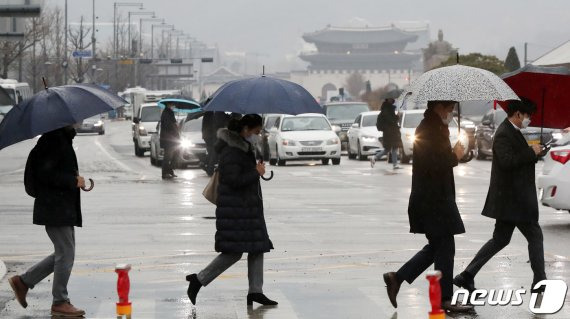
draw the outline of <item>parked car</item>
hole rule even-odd
[[[280,116],[279,114],[265,114],[263,117],[263,125],[261,133],[261,137],[262,139],[261,144],[263,156],[263,160],[265,161],[269,161],[269,145],[268,141],[270,133],[270,128],[274,127],[275,123]]]
[[[348,140],[348,146],[347,150],[349,159],[367,160],[369,155],[374,155],[378,150],[382,149],[382,144],[380,140],[384,134],[377,130],[376,124],[378,116],[381,112],[377,111],[373,111],[371,112],[364,112],[358,115],[351,127],[347,132]]]
[[[348,145],[348,139],[347,132],[357,117],[361,113],[370,111],[368,104],[361,102],[335,102],[331,103],[323,104],[323,110],[325,115],[332,124],[333,125],[341,127],[338,135],[341,141],[342,150],[346,150]]]
[[[423,119],[424,117],[425,110],[408,110],[400,112],[400,126],[402,142],[402,147],[400,150],[400,161],[405,164],[409,163],[413,155],[413,144],[416,138],[415,131],[417,127]],[[456,118],[449,124],[450,142],[453,147],[458,141],[467,148],[469,141],[467,133],[462,128],[459,132]],[[473,154],[466,152],[465,157],[460,161],[464,163],[472,159]]]
[[[136,116],[133,120],[135,126],[133,130],[133,137],[135,156],[142,157],[146,151],[150,151],[150,140],[151,138],[150,133],[156,132],[157,123],[160,121],[162,111],[156,103],[147,103],[143,104],[138,108],[138,112]]]
[[[100,115],[96,115],[96,116],[91,117],[84,120],[82,122],[76,129],[77,133],[97,133],[100,135],[104,135],[105,133],[104,123]]]
[[[475,153],[477,159],[481,160],[492,156],[492,150],[493,138],[497,128],[507,117],[506,112],[502,109],[498,108],[497,110],[492,110],[488,111],[476,129],[476,149]],[[544,127],[541,140],[541,128],[537,127],[528,127],[520,130],[521,132],[529,144],[538,144],[542,142],[543,144],[556,143],[556,141],[562,137],[561,131],[559,130]]]
[[[340,140],[328,119],[322,114],[302,114],[297,116],[289,115],[280,115],[275,124],[270,130],[270,134],[268,140],[270,153],[269,158],[270,165],[274,165],[285,166],[287,161],[302,160],[321,160],[324,165],[327,165],[331,159],[333,165],[339,165],[341,160],[341,149]]]
[[[553,147],[544,158],[544,164],[542,172],[537,179],[537,185],[539,192],[539,198],[542,204],[549,207],[560,210],[568,210],[570,213],[570,145]]]
[[[207,154],[205,141],[202,138],[202,119],[198,118],[182,122],[180,132],[179,150],[176,154],[176,164],[180,167],[186,167],[192,165],[203,165],[206,161]],[[158,122],[156,131],[151,134],[150,151],[150,161],[152,165],[160,165],[164,157],[164,150],[160,145],[160,122]]]

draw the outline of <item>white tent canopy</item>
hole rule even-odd
[[[570,40],[537,59],[531,64],[539,66],[551,66],[570,65]]]

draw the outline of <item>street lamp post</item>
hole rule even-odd
[[[170,29],[172,30],[163,30],[163,38],[164,36],[164,32],[167,32],[168,34],[168,40],[166,46],[166,54],[167,58],[173,58],[172,54],[171,53],[172,35],[174,34],[175,36],[184,34],[183,33],[183,31],[174,29]],[[164,44],[164,39],[163,42]]]
[[[129,11],[128,14],[128,39],[129,55],[132,56],[133,54],[133,50],[131,36],[131,16],[136,15],[152,15],[153,19],[155,17],[155,13],[154,11],[150,12],[148,11],[144,12],[136,11]],[[140,32],[140,24],[139,26],[139,34]]]
[[[164,19],[156,18],[140,18],[139,25],[139,53],[142,54],[143,50],[142,42],[142,38],[143,22],[152,21],[160,21],[163,23],[164,23]]]
[[[174,25],[170,24],[160,23],[162,24],[153,24],[151,27],[151,60],[155,59],[154,58],[154,28],[174,28]]]
[[[125,7],[129,6],[133,7],[138,5],[139,9],[143,9],[143,3],[127,2],[115,2],[114,5],[113,27],[113,57],[116,58],[117,56],[118,44],[117,23],[116,19],[117,13],[118,8],[123,6]]]

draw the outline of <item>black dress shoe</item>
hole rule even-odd
[[[386,283],[387,291],[389,298],[390,301],[394,308],[397,308],[397,300],[396,300],[401,284],[401,282],[399,281],[395,272],[388,272],[390,273],[385,273],[383,276],[384,282]]]
[[[170,180],[168,179],[173,179],[174,177],[173,175],[167,174],[163,174],[162,177],[162,179],[166,179]]]
[[[259,304],[267,306],[271,306],[278,305],[278,302],[271,300],[268,298],[262,293],[252,293],[247,295],[247,305],[249,306],[253,305],[253,302],[259,303]]]
[[[464,305],[460,304],[454,305],[451,304],[451,301],[447,300],[449,301],[443,301],[440,308],[448,312],[455,313],[463,313],[472,312],[475,308],[471,305]]]
[[[187,292],[189,298],[193,305],[197,304],[196,303],[196,298],[199,291],[202,286],[202,285],[198,279],[196,274],[193,274],[186,276],[186,280],[189,282],[189,286]]]
[[[474,281],[471,275],[467,274],[464,272],[462,272],[453,279],[453,284],[461,288],[467,289],[466,290],[470,293],[472,293],[476,289],[474,285]]]

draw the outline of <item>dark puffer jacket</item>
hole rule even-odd
[[[267,252],[274,247],[269,238],[264,217],[262,194],[260,184],[260,176],[256,169],[256,161],[252,146],[238,134],[227,129],[219,129],[218,134],[218,141],[216,147],[219,157],[219,166],[220,180],[218,188],[218,194],[216,214],[216,221],[215,250],[224,253],[260,253]]]

